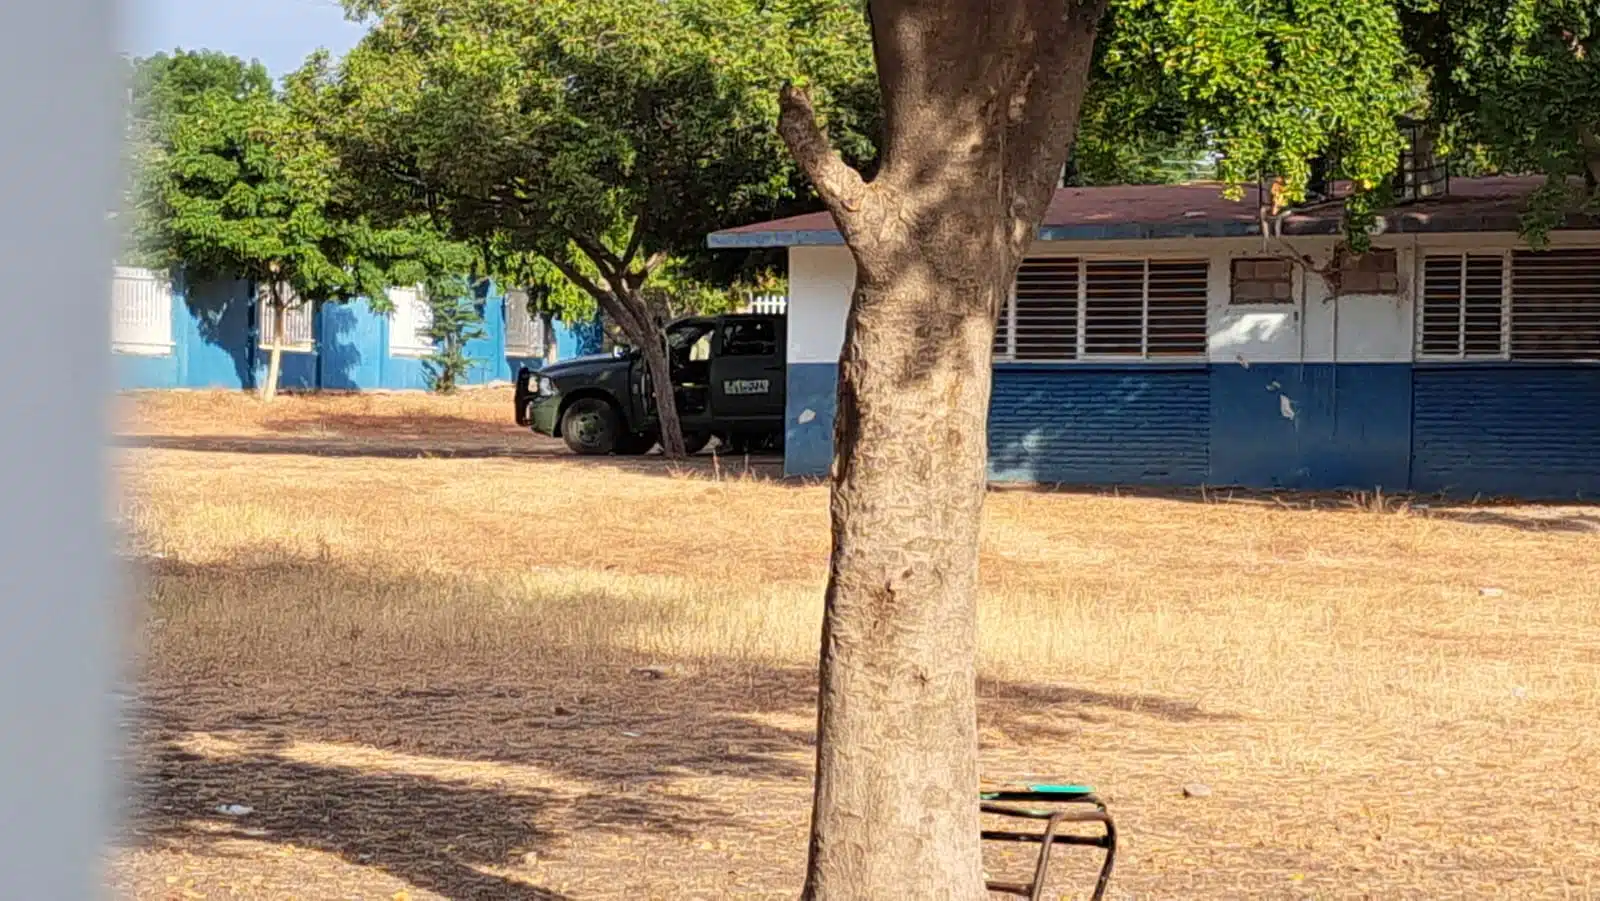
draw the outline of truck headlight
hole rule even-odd
[[[537,393],[546,396],[553,395],[557,392],[552,380],[546,377],[541,376],[537,378]]]

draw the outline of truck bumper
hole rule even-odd
[[[527,406],[528,427],[534,432],[554,437],[558,435],[559,415],[561,404],[560,395],[544,396],[533,398]]]
[[[536,386],[538,376],[537,372],[526,367],[520,367],[515,384],[514,399],[514,416],[516,424],[546,435],[556,436],[560,409],[560,395],[539,395]]]

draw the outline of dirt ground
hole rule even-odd
[[[125,826],[108,862],[108,882],[123,896],[145,899],[794,899],[801,887],[813,749],[814,667],[828,550],[825,486],[778,480],[774,460],[579,460],[510,424],[510,390],[483,389],[446,399],[409,395],[285,398],[269,406],[238,394],[169,392],[124,398],[115,467],[130,603]],[[996,490],[988,503],[983,551],[981,727],[986,778],[1087,782],[1108,799],[1123,837],[1110,898],[1600,898],[1600,510],[1456,505],[1414,499]],[[1096,861],[1084,850],[1059,857],[1050,897],[1087,898]],[[991,873],[1020,874],[1022,858],[992,851]]]

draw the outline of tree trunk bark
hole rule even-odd
[[[833,547],[821,652],[817,771],[805,900],[870,901],[887,898],[978,900],[986,898],[979,831],[976,698],[978,542],[986,483],[988,411],[994,324],[1056,185],[1074,135],[1105,0],[872,0],[869,10],[885,114],[881,164],[873,182],[866,182],[833,151],[803,92],[785,89],[779,126],[788,145],[826,203],[856,262],[856,281],[840,363],[831,510]]]
[[[281,370],[283,336],[286,326],[286,312],[277,285],[272,288],[271,313],[271,326],[273,334],[270,346],[268,371],[259,395],[264,402],[272,402],[276,397]]]
[[[642,354],[651,380],[663,455],[670,459],[680,459],[686,456],[686,445],[677,409],[664,335],[652,316],[640,292],[651,270],[648,266],[641,272],[629,273],[626,260],[608,256],[600,249],[585,249],[590,261],[604,273],[604,287],[562,259],[547,257],[571,282],[589,292],[603,311]]]
[[[674,459],[686,457],[686,446],[676,403],[676,395],[671,379],[670,365],[662,333],[657,333],[651,337],[643,338],[629,337],[638,343],[647,368],[657,413],[661,444],[664,456]]]
[[[834,544],[821,661],[818,764],[807,899],[984,898],[977,798],[979,780],[975,690],[977,552],[984,495],[993,310],[1004,290],[991,262],[973,245],[959,262],[945,258],[942,279],[910,265],[857,285],[840,368],[832,513]]]

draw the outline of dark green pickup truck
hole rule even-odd
[[[680,319],[667,326],[665,334],[678,410],[689,452],[696,453],[715,439],[731,453],[782,450],[784,422],[786,365],[786,318],[778,315],[741,314]],[[584,455],[647,454],[659,441],[656,407],[645,361],[637,350],[622,348],[613,354],[578,358],[537,369],[520,368],[515,387],[515,422],[541,434],[562,438],[573,452]]]

